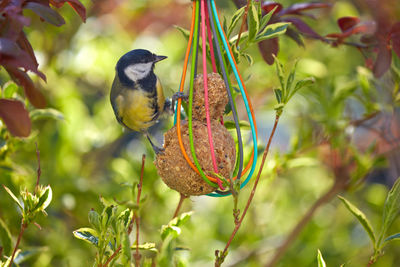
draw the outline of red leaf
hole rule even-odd
[[[275,7],[277,7],[273,14],[275,14],[282,10],[283,6],[279,3],[271,1],[263,1],[261,5],[262,9],[267,13],[271,12]]]
[[[297,3],[299,4],[294,4],[283,10],[280,14],[280,15],[291,14],[297,14],[304,10],[307,10],[321,8],[328,8],[332,6],[331,4],[327,3]]]
[[[22,31],[17,41],[18,44],[22,50],[26,51],[29,55],[31,59],[34,63],[37,70],[38,65],[39,65],[37,61],[35,56],[34,51],[24,32]],[[45,80],[45,77],[44,78]]]
[[[377,57],[373,67],[373,72],[375,77],[379,78],[380,77],[390,68],[392,56],[391,50],[389,46],[384,44],[383,44],[381,45],[380,45]]]
[[[31,129],[31,123],[28,112],[25,108],[22,102],[16,100],[4,99],[0,99],[0,118],[1,118],[11,134],[18,137],[28,137],[30,133]]]
[[[394,24],[391,29],[391,35],[392,47],[394,51],[400,59],[400,22],[398,22]]]
[[[340,41],[352,35],[362,33],[369,34],[374,33],[376,29],[376,25],[375,22],[371,21],[369,22],[364,22],[357,25],[341,33],[334,33],[326,35],[326,37],[335,38],[339,40],[337,41]]]
[[[284,17],[286,18],[282,18],[282,21],[290,22],[301,32],[309,36],[317,39],[324,40],[324,38],[313,30],[312,28],[303,21],[301,19],[293,17]]]
[[[258,43],[259,49],[264,60],[270,65],[271,65],[274,63],[274,59],[273,55],[277,55],[279,51],[279,42],[278,38],[271,38],[273,39],[268,39],[260,42]]]
[[[30,9],[31,10],[39,16],[45,21],[58,27],[66,23],[65,22],[65,21],[61,15],[57,12],[48,6],[41,4],[33,2],[28,2],[25,6],[26,9]]]
[[[86,9],[82,3],[78,0],[50,0],[50,3],[54,6],[58,8],[62,7],[66,1],[69,4],[81,18],[83,22],[86,22]]]
[[[20,54],[20,49],[16,43],[14,41],[7,38],[0,38],[0,54],[7,56],[11,56],[13,57],[18,56],[19,52]]]
[[[38,90],[29,76],[24,72],[16,68],[8,68],[7,66],[6,70],[10,75],[18,84],[24,88],[24,91],[26,96],[29,100],[31,104],[37,108],[43,108],[46,106],[46,102],[45,98],[42,93]]]
[[[355,17],[342,17],[337,20],[337,22],[342,32],[344,32],[348,30],[356,25],[360,22],[359,18]]]

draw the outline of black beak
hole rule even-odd
[[[155,61],[153,62],[158,62],[163,60],[167,58],[167,56],[155,55]]]

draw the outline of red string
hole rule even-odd
[[[214,49],[212,39],[212,35],[210,27],[210,23],[209,16],[208,7],[209,9],[208,3],[206,3],[206,7],[205,8],[207,9],[205,13],[206,22],[208,39],[210,50],[211,59],[213,71],[215,73],[217,73],[216,62],[215,63]]]
[[[218,168],[215,155],[212,135],[211,128],[211,124],[209,111],[208,92],[207,68],[206,42],[206,38],[205,17],[206,17],[205,12],[205,0],[201,0],[201,24],[202,46],[202,52],[203,74],[204,96],[206,116],[207,126],[208,137],[212,162],[215,173],[218,173]],[[224,190],[221,180],[217,179],[218,186],[222,190]]]

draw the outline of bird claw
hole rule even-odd
[[[180,92],[176,92],[172,97],[172,112],[175,113],[175,102],[179,99],[181,99],[187,102],[189,98],[189,95],[188,95],[183,92],[179,91]]]
[[[153,149],[156,155],[163,155],[165,151],[165,149],[161,147],[153,146]]]

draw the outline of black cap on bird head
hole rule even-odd
[[[136,80],[126,75],[126,68],[136,65],[141,65],[143,66],[148,65],[152,71],[156,62],[166,59],[168,57],[154,54],[148,50],[142,49],[135,49],[128,52],[121,57],[117,63],[116,70],[121,81],[127,85],[131,83]]]

